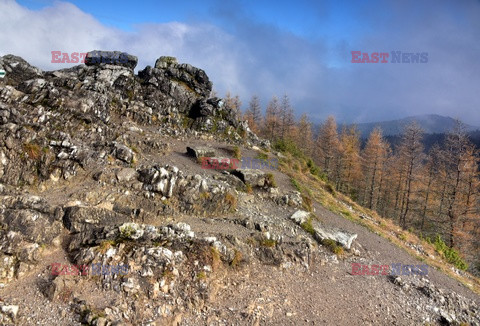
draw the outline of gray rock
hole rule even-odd
[[[115,144],[115,157],[118,159],[123,161],[127,163],[132,163],[134,158],[134,154],[132,150],[126,146],[122,144]]]
[[[125,168],[117,171],[116,176],[119,182],[128,182],[137,178],[137,174],[138,175],[135,169],[131,168]]]
[[[46,201],[39,197],[33,196],[22,196],[18,197],[10,196],[0,197],[0,202],[5,205],[5,209],[0,211],[0,223],[8,226],[8,230],[14,232],[18,233],[20,239],[39,244],[49,244],[60,234],[62,229],[61,222],[61,217],[63,213],[62,208],[49,205]],[[6,243],[17,243],[12,233],[5,239]],[[9,248],[5,243],[3,248]]]
[[[167,56],[161,56],[161,57],[157,59],[155,64],[155,68],[159,69],[163,69],[168,67],[171,65],[177,65],[178,63],[177,59],[175,57]]]
[[[320,242],[326,239],[333,240],[340,244],[347,249],[350,249],[353,241],[357,238],[357,234],[353,234],[339,229],[322,226],[319,223],[313,226],[315,231],[315,238]]]
[[[4,79],[5,83],[8,79],[9,84],[16,86],[25,81],[32,79],[39,78],[42,76],[43,72],[39,69],[31,65],[26,61],[22,58],[14,55],[6,55],[0,58],[0,64],[6,72],[6,76]]]
[[[283,256],[281,252],[278,248],[274,247],[275,248],[265,247],[260,247],[256,253],[259,260],[268,265],[280,266],[282,264],[283,260]]]
[[[314,232],[314,237],[319,243],[326,239],[335,241],[340,244],[347,249],[350,249],[353,241],[357,238],[357,234],[353,234],[349,232],[335,228],[322,225],[317,221],[312,219],[311,221]],[[301,225],[307,221],[311,213],[301,210],[299,210],[289,217],[299,225]]]
[[[63,223],[66,228],[72,232],[82,232],[99,226],[112,225],[129,221],[130,220],[130,216],[125,215],[102,208],[74,206],[65,208],[65,214],[63,218]]]
[[[16,320],[19,309],[19,305],[0,305],[0,321],[3,325],[7,325],[11,323],[13,324],[17,324]]]
[[[290,218],[296,223],[300,225],[306,222],[310,216],[310,213],[306,211],[301,210],[297,210]]]
[[[61,300],[66,300],[70,299],[66,296],[70,296],[73,294],[72,291],[75,284],[75,275],[62,275],[55,278],[49,285],[45,290],[45,294],[47,298],[51,301],[53,301],[61,296],[62,296]]]
[[[267,179],[266,173],[260,170],[256,169],[237,169],[231,172],[231,173],[236,176],[240,178],[245,184],[250,184],[251,186],[264,187],[266,184],[266,177]]]
[[[85,64],[88,66],[97,65],[103,65],[107,64],[121,66],[129,68],[133,70],[136,66],[138,62],[138,58],[137,57],[124,52],[116,51],[106,51],[94,50],[96,51],[91,51],[87,53],[85,60]]]
[[[187,147],[187,153],[188,155],[196,158],[205,157],[214,157],[215,155],[215,151],[213,148],[205,146],[195,146],[193,147]]]
[[[190,117],[196,118],[199,117],[206,117],[215,115],[215,107],[206,100],[204,99],[200,99],[202,100],[197,101],[190,111]]]

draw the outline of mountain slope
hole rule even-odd
[[[91,63],[57,71],[42,72],[18,57],[9,55],[0,58],[0,68],[7,71],[7,78],[0,81],[0,322],[4,325],[205,325],[299,325],[324,324],[352,325],[352,320],[364,323],[408,325],[429,323],[480,324],[480,297],[462,282],[477,291],[480,283],[468,274],[451,269],[433,249],[413,236],[403,234],[399,228],[356,205],[332,189],[300,159],[273,150],[267,141],[258,138],[222,99],[209,97],[212,85],[204,71],[169,57],[160,57],[153,67],[149,66],[135,74],[136,57],[128,55],[126,64]],[[266,158],[279,161],[279,167],[260,163],[258,168],[205,166],[204,158]],[[384,274],[353,275],[352,265],[387,265]],[[410,272],[411,265],[429,263],[428,275]],[[393,275],[392,263],[407,265],[403,276]]]

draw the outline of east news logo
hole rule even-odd
[[[404,275],[402,276],[415,275],[428,275],[428,265],[425,264],[421,265],[412,265],[397,263],[393,263],[390,265],[378,265],[374,264],[370,266],[357,263],[351,263],[352,270],[351,275],[366,275],[370,276],[377,275],[388,275],[397,276]]]
[[[390,63],[428,63],[428,52],[415,53],[398,51],[384,52],[374,52],[370,54],[367,52],[355,51],[351,51],[352,57],[351,63],[389,63],[388,59],[391,53],[391,59]]]

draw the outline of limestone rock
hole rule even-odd
[[[104,51],[96,50],[88,52],[85,58],[85,63],[87,66],[107,64],[121,66],[129,68],[133,70],[136,66],[138,62],[138,58],[137,57],[124,52],[116,51]]]
[[[347,249],[350,249],[353,241],[357,238],[357,234],[353,234],[349,232],[335,228],[329,227],[323,225],[317,221],[312,219],[311,222],[314,232],[314,238],[320,242],[327,239],[335,241],[340,244]],[[302,210],[298,210],[290,217],[296,224],[301,225],[309,220],[310,213]]]
[[[189,146],[191,147],[187,147],[187,153],[188,155],[196,158],[205,157],[214,157],[216,154],[214,149],[210,147],[204,146]]]
[[[63,218],[63,222],[66,228],[72,232],[81,232],[95,227],[115,224],[129,221],[130,217],[104,208],[87,207],[77,206],[73,206],[65,208],[65,214]]]
[[[233,171],[232,170],[232,174],[238,177],[246,184],[250,184],[251,186],[264,187],[267,183],[266,179],[267,177],[266,173],[258,169],[237,169]]]

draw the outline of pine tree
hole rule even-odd
[[[303,113],[296,127],[297,131],[295,134],[296,136],[294,137],[296,145],[308,156],[312,156],[313,150],[313,139],[312,124],[309,119],[307,113]]]
[[[376,204],[375,199],[377,195],[379,187],[381,186],[382,175],[389,150],[389,145],[384,140],[382,136],[382,132],[380,128],[375,128],[370,135],[362,155],[363,159],[363,165],[365,179],[364,180],[364,189],[363,204],[371,209],[375,209]]]
[[[332,171],[333,167],[332,164],[338,156],[340,145],[338,138],[337,125],[334,116],[329,116],[325,122],[321,125],[315,146],[317,149],[316,154],[316,158],[322,168],[328,177],[331,178],[333,175]],[[338,165],[339,163],[335,164]]]
[[[444,156],[446,171],[446,214],[449,220],[449,229],[448,234],[450,247],[454,247],[456,230],[459,219],[466,205],[470,205],[472,202],[471,196],[464,196],[470,192],[468,185],[474,182],[475,176],[475,172],[471,172],[471,162],[475,160],[473,152],[473,146],[470,142],[463,126],[458,120],[455,128],[448,134],[445,143],[445,152]],[[473,164],[478,170],[478,165]]]
[[[259,134],[260,130],[260,126],[262,125],[262,114],[258,96],[254,95],[253,95],[249,103],[249,106],[245,114],[245,118],[248,122],[249,125],[251,129],[254,133]]]
[[[236,113],[240,113],[241,111],[241,107],[242,103],[239,96],[237,94],[233,99],[232,104],[232,108],[238,112]]]
[[[295,124],[295,119],[292,106],[291,108],[289,97],[286,93],[282,99],[280,107],[279,112],[280,135],[281,139],[286,140],[287,138],[291,138],[292,134],[292,129]]]
[[[362,174],[361,169],[360,141],[359,133],[355,125],[343,129],[340,139],[342,151],[340,155],[342,156],[341,165],[336,169],[340,169],[339,177],[337,181],[337,189],[352,196],[355,200],[357,196],[356,192],[359,186],[359,182]]]
[[[224,98],[225,106],[230,108],[233,109],[234,107],[233,99],[231,95],[230,91],[226,91],[228,92],[226,93]]]
[[[441,149],[439,145],[435,144],[429,151],[426,163],[421,174],[422,178],[422,183],[424,186],[423,192],[422,205],[423,205],[420,218],[421,218],[420,230],[423,234],[425,227],[425,221],[427,218],[428,213],[429,205],[433,198],[435,186],[438,182],[439,178],[442,174],[443,168]]]
[[[414,190],[414,182],[417,177],[417,173],[423,157],[423,146],[422,142],[423,138],[423,131],[416,122],[410,123],[412,124],[407,125],[403,133],[401,142],[398,149],[398,158],[401,163],[400,168],[404,178],[404,184],[402,188],[400,212],[400,221],[403,228],[406,229],[406,218],[411,208],[412,198],[412,194]]]
[[[277,139],[279,135],[279,106],[277,97],[273,96],[272,100],[269,103],[266,110],[266,115],[265,115],[263,131],[263,135],[270,140],[273,141]]]

